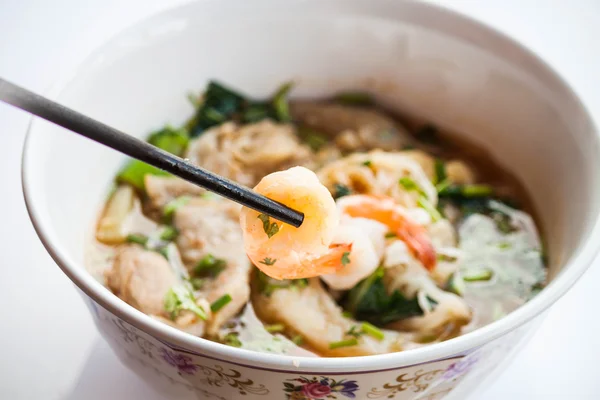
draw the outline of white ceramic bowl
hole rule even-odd
[[[188,91],[202,89],[209,78],[217,78],[255,96],[268,95],[279,82],[296,79],[297,95],[326,95],[343,88],[368,89],[389,105],[428,118],[489,149],[496,159],[519,177],[533,197],[550,249],[552,282],[538,297],[503,319],[467,335],[421,349],[372,357],[301,359],[242,350],[200,339],[159,323],[124,303],[87,273],[84,266],[84,251],[93,223],[113,175],[125,158],[117,153],[35,118],[32,122],[23,157],[23,186],[29,212],[38,234],[55,261],[83,293],[99,329],[121,360],[159,389],[189,391],[209,399],[289,399],[354,398],[439,399],[457,387],[448,397],[462,398],[499,364],[536,324],[535,318],[567,291],[594,259],[599,243],[599,191],[600,151],[597,131],[581,103],[560,78],[536,56],[504,36],[469,19],[430,5],[412,2],[376,0],[234,1],[202,1],[164,12],[123,32],[94,53],[74,75],[49,96],[67,105],[139,137],[168,122],[179,123],[193,111],[184,97]]]

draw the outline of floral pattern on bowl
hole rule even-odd
[[[356,398],[356,392],[359,388],[357,381],[342,379],[338,381],[324,376],[308,378],[301,376],[300,378],[288,379],[284,382],[284,390],[287,400],[308,400],[331,399],[337,399],[345,397],[353,399]]]

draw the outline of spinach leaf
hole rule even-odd
[[[242,108],[247,102],[244,96],[221,84],[214,81],[210,81],[204,93],[203,102],[197,113],[195,123],[192,129],[192,136],[196,137],[204,131],[212,127],[232,119],[235,114],[241,111]]]
[[[344,304],[344,308],[350,311],[356,319],[369,322],[375,325],[381,326],[396,321],[411,317],[423,315],[423,311],[420,307],[416,298],[412,299],[407,299],[403,294],[396,290],[389,295],[384,285],[383,280],[384,269],[380,267],[370,276],[366,278],[354,287],[349,293]]]
[[[186,129],[176,129],[168,125],[160,130],[153,133],[148,137],[147,142],[177,156],[181,156],[187,148],[189,141],[189,134]]]

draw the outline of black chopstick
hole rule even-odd
[[[206,170],[193,165],[183,159],[136,138],[108,126],[102,123],[0,78],[0,100],[65,128],[127,155],[165,171],[238,203],[296,227],[301,225],[304,218],[303,214],[257,193],[246,187]]]

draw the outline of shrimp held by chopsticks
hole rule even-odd
[[[262,271],[274,279],[296,279],[313,277],[326,274],[334,274],[350,262],[352,243],[333,243],[334,237],[340,225],[340,214],[330,193],[313,172],[303,167],[294,167],[287,170],[273,173],[264,177],[253,190],[304,214],[304,221],[298,229],[249,208],[243,208],[240,217],[245,249],[249,259]],[[405,241],[409,247],[429,270],[435,266],[435,253],[423,227],[409,220],[394,203],[392,199],[381,199],[365,195],[355,195],[344,198],[343,212],[351,216],[373,219],[384,224],[397,233],[399,238]]]

